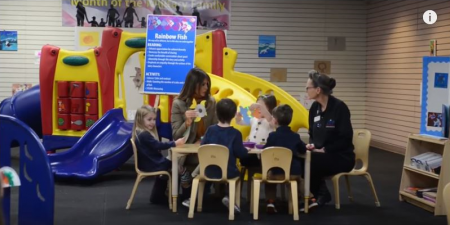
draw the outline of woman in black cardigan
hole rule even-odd
[[[343,172],[348,172],[352,170],[355,164],[355,160],[354,147],[352,142],[353,138],[353,130],[350,118],[350,111],[345,103],[331,95],[333,89],[336,85],[336,80],[314,70],[309,72],[309,78],[306,85],[306,91],[310,99],[316,100],[312,105],[309,112],[309,127],[310,143],[306,146],[308,150],[312,151],[311,160],[311,172],[310,189],[317,201],[309,206],[322,206],[331,200],[331,195],[328,190],[325,183],[324,178],[330,176]]]

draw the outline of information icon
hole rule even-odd
[[[435,12],[432,10],[428,10],[423,14],[423,18],[424,22],[430,25],[435,23],[437,20],[437,16],[436,12]]]

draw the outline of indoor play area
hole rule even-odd
[[[450,56],[448,4],[444,1],[324,1],[208,0],[102,1],[66,0],[34,2],[0,0],[0,142],[0,177],[2,181],[0,224],[139,224],[151,222],[163,224],[201,223],[236,224],[258,223],[351,224],[445,224],[450,208],[450,180],[447,176],[449,143],[449,89]],[[185,109],[196,113],[190,126],[184,112],[181,139],[175,128],[180,99],[192,68],[205,72],[209,93],[215,106],[229,99],[237,108],[229,124],[221,121],[208,127],[199,126],[213,116],[223,120],[218,111],[210,116],[205,101],[188,101]],[[228,153],[222,158],[212,145],[209,153],[203,151],[210,128],[224,124],[237,130],[247,155],[258,161],[259,170],[238,159],[236,165],[240,176],[233,178],[207,178],[203,163],[222,168],[232,156],[235,161],[237,149],[226,148]],[[141,105],[155,108],[153,143],[172,147],[156,150],[170,164],[165,171],[143,171],[138,164],[142,159],[139,137],[134,135]],[[346,171],[331,172],[342,166],[348,155],[334,152],[349,140],[353,166]],[[273,171],[263,174],[266,165],[291,170],[291,177],[273,178]],[[166,184],[163,203],[154,203],[152,194],[161,180]],[[194,156],[198,161],[193,168],[178,163],[184,156]],[[301,163],[301,175],[294,177],[291,166],[296,159]],[[254,141],[264,130],[265,122],[271,131],[260,141]],[[268,199],[270,184],[275,186],[275,199]],[[291,114],[275,113],[288,105]],[[287,137],[292,134],[299,143],[290,149],[292,139]],[[190,132],[195,134],[196,142],[188,143]],[[268,107],[267,98],[274,98],[274,107]],[[326,154],[329,161],[316,164]],[[217,180],[228,185],[208,185]],[[284,126],[282,116],[291,118]],[[30,15],[26,20],[14,15]],[[189,179],[193,187],[185,188]],[[195,94],[202,88],[197,83]],[[321,187],[316,186],[318,174]],[[200,172],[195,176],[196,164]]]

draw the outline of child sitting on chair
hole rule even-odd
[[[164,143],[160,142],[156,128],[156,113],[153,107],[145,105],[137,110],[133,128],[132,138],[136,145],[138,157],[138,162],[136,162],[140,171],[146,172],[167,171],[171,169],[172,162],[161,154],[161,150],[166,150],[172,147],[183,145],[185,143],[185,139],[181,138],[176,141],[172,141]],[[164,193],[167,187],[167,178],[163,177],[158,177],[155,181],[151,196],[150,201],[155,204],[167,202]]]
[[[236,104],[230,99],[225,98],[219,101],[216,106],[216,114],[219,121],[218,125],[213,125],[208,128],[201,142],[201,145],[210,144],[216,144],[226,146],[229,150],[229,154],[227,174],[228,179],[234,178],[239,176],[239,171],[236,164],[236,158],[242,158],[248,156],[248,150],[244,147],[241,133],[229,124],[236,114],[237,110]],[[222,172],[219,167],[212,167],[205,170],[205,175],[210,178],[221,178]],[[228,196],[226,196],[222,199],[222,203],[228,208],[229,202]],[[235,211],[240,212],[239,206],[235,206]]]
[[[284,104],[277,107],[273,110],[273,117],[274,123],[277,127],[276,131],[270,133],[266,144],[263,148],[272,147],[284,147],[293,151],[293,156],[290,171],[290,177],[299,180],[301,179],[301,174],[303,173],[302,160],[299,155],[306,153],[306,144],[300,139],[300,135],[292,131],[289,125],[291,123],[293,115],[293,109],[288,105]],[[276,197],[276,193],[277,184],[265,183],[265,194],[267,202],[267,213],[277,213],[274,203]],[[268,176],[269,179],[281,179],[284,177],[284,173],[280,168],[270,169]],[[299,189],[304,190],[301,186]]]
[[[277,101],[274,95],[262,95],[257,98],[257,102],[252,104],[250,107],[250,110],[257,111],[258,116],[251,118],[250,122],[251,130],[247,141],[253,142],[257,144],[265,144],[270,133],[275,130],[275,126],[273,122],[272,110],[277,106]],[[261,163],[257,155],[250,155],[240,161],[241,165],[249,168],[258,169],[254,172],[260,172]],[[242,114],[239,111],[236,115],[236,123],[240,125],[249,125],[244,123]]]

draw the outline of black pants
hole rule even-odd
[[[312,152],[311,156],[310,183],[310,190],[316,199],[320,194],[320,187],[323,182],[324,178],[343,172],[347,172],[351,171],[354,167],[355,163],[354,155],[350,154],[348,156],[344,156],[335,154],[321,153]]]
[[[165,176],[156,176],[153,187],[150,197],[150,202],[154,203],[155,204],[163,204],[168,203],[168,199],[166,195],[165,196],[165,192],[167,188],[169,180],[168,176],[163,175]],[[170,173],[171,167],[171,162],[168,160],[166,160],[165,163],[161,164],[161,170],[164,171],[169,171]],[[148,172],[155,172],[153,171],[145,171]]]

